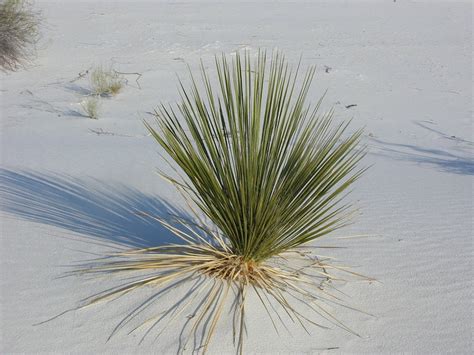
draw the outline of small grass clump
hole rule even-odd
[[[175,107],[162,105],[156,112],[156,124],[145,123],[150,133],[184,175],[179,178],[163,174],[183,195],[195,216],[190,220],[175,216],[175,224],[150,215],[182,240],[176,244],[119,252],[80,272],[105,273],[130,273],[134,279],[89,298],[84,306],[119,297],[144,286],[157,287],[156,297],[178,284],[194,280],[197,284],[170,309],[151,318],[134,328],[131,332],[149,326],[143,338],[167,318],[170,323],[185,312],[193,312],[183,329],[188,338],[179,341],[183,350],[192,338],[199,351],[205,352],[222,315],[231,310],[234,339],[238,351],[242,353],[245,330],[247,292],[254,292],[278,332],[278,323],[285,328],[287,320],[297,321],[305,330],[308,324],[327,329],[327,322],[353,332],[332,315],[325,304],[340,304],[333,282],[347,275],[362,276],[332,262],[331,258],[313,253],[316,246],[308,244],[346,225],[352,211],[351,205],[341,203],[350,186],[360,177],[365,169],[357,167],[366,150],[360,146],[361,130],[349,133],[347,123],[334,123],[332,110],[319,114],[320,99],[316,105],[305,104],[315,70],[311,67],[298,85],[298,70],[293,72],[280,53],[275,53],[269,66],[266,54],[260,52],[254,62],[249,56],[237,54],[230,63],[226,56],[216,58],[217,80],[213,82],[202,65],[201,86],[192,78],[190,90],[181,85],[181,100]],[[115,329],[113,334],[127,324],[159,297],[151,298],[129,314]],[[168,326],[163,325],[158,335]]]
[[[96,96],[88,96],[81,104],[81,105],[87,117],[91,118],[92,119],[98,119],[100,106],[100,101],[98,97]]]
[[[26,0],[0,0],[0,67],[5,71],[16,71],[29,61],[35,52],[35,46],[39,38],[39,25],[41,21],[39,12],[33,10],[31,2]]]
[[[90,75],[90,82],[93,95],[108,96],[116,95],[122,88],[124,84],[124,79],[120,74],[115,71],[111,69],[107,69],[101,66],[99,66],[92,71]]]

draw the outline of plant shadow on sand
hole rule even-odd
[[[89,89],[79,85],[72,83],[69,84],[65,86],[66,90],[79,94],[84,96],[88,96],[93,94],[92,90]]]
[[[163,201],[159,197],[145,194],[131,187],[116,183],[104,182],[91,178],[81,179],[62,174],[50,173],[41,173],[30,171],[16,171],[0,168],[0,210],[27,220],[63,228],[96,240],[109,242],[128,248],[139,248],[157,246],[172,243],[182,242],[158,222],[149,216],[165,219],[169,219],[173,216],[187,217],[184,212]]]
[[[168,244],[183,244],[182,240],[178,238],[151,216],[172,222],[175,217],[190,219],[190,215],[155,196],[145,194],[131,187],[116,183],[104,182],[91,178],[80,179],[64,174],[35,172],[26,170],[13,170],[0,168],[0,210],[25,220],[62,228],[85,236],[85,242],[98,243],[105,242],[106,246],[116,247],[120,250],[138,248],[157,247]],[[108,340],[119,330],[133,320],[142,312],[155,305],[158,298],[181,284],[188,285],[178,299],[174,299],[165,312],[159,312],[153,328],[175,312],[183,303],[191,297],[196,289],[196,285],[204,283],[204,278],[199,276],[187,276],[159,289],[146,299],[138,298],[135,304],[117,324],[107,339]],[[84,308],[88,300],[123,284],[127,284],[138,275],[131,278],[115,279],[117,286],[89,295],[86,299],[78,300],[78,304],[33,325],[40,325],[54,320],[66,314]],[[94,258],[69,265],[74,268],[92,266],[98,259]],[[79,275],[74,271],[70,272],[66,271],[61,277]],[[141,339],[140,344],[150,332],[149,329]],[[158,275],[163,271],[157,270],[154,275]],[[183,335],[178,340],[181,344]],[[111,256],[101,255],[106,258]]]
[[[441,171],[451,173],[465,175],[474,175],[474,160],[472,157],[472,150],[469,158],[467,154],[454,153],[439,149],[427,148],[408,144],[394,143],[372,138],[372,141],[376,143],[381,152],[372,154],[388,157],[392,159],[410,161],[418,164],[431,166],[436,168]]]

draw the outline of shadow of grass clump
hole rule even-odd
[[[95,239],[112,242],[130,248],[140,248],[181,242],[158,222],[144,215],[167,219],[173,216],[178,215],[183,216],[183,212],[154,196],[145,194],[137,189],[117,183],[104,182],[91,178],[78,179],[64,174],[42,173],[30,171],[17,171],[6,169],[0,169],[0,210],[20,217],[26,220],[63,228]]]

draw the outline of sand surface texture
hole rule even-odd
[[[110,303],[71,312],[38,327],[33,325],[74,306],[81,299],[117,283],[109,278],[61,278],[63,272],[78,262],[109,252],[118,244],[134,246],[144,242],[151,246],[170,237],[159,225],[139,218],[133,211],[161,214],[167,207],[184,205],[175,190],[155,174],[156,167],[169,171],[160,155],[161,151],[140,122],[160,103],[178,100],[176,73],[186,82],[187,65],[197,71],[200,57],[213,74],[213,55],[225,52],[280,48],[292,64],[317,65],[317,74],[310,95],[313,103],[328,89],[323,109],[335,108],[338,119],[353,119],[353,128],[363,126],[370,151],[365,163],[373,166],[354,188],[350,198],[361,206],[361,214],[353,225],[314,244],[345,247],[324,251],[360,273],[379,279],[380,283],[353,282],[339,285],[351,305],[369,312],[371,316],[334,306],[333,313],[362,336],[357,337],[337,328],[327,331],[311,327],[311,336],[289,322],[290,333],[276,334],[262,307],[250,299],[245,353],[442,353],[465,354],[472,353],[472,247],[474,151],[472,119],[472,6],[470,2],[406,1],[366,2],[203,2],[114,2],[96,1],[38,2],[46,22],[35,63],[27,70],[1,75],[1,154],[0,353],[130,353],[176,353],[181,323],[170,325],[156,342],[153,333],[139,345],[143,332],[127,334],[131,329],[126,327],[107,342],[114,327],[142,300],[156,292],[152,287]],[[116,97],[103,99],[98,121],[84,117],[80,103],[89,92],[88,79],[78,79],[79,74],[97,64],[110,65],[124,73],[142,73],[137,86],[137,75],[125,75],[129,82]],[[229,322],[220,327],[209,350],[211,354],[233,353]],[[179,287],[162,296],[142,319],[162,310],[187,290]],[[357,239],[339,238],[359,234],[371,236]]]

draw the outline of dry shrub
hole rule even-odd
[[[100,104],[99,98],[96,96],[88,96],[81,104],[81,105],[83,109],[87,116],[88,117],[92,119],[98,119]]]
[[[0,67],[5,71],[13,71],[17,70],[26,64],[35,54],[35,46],[39,38],[40,13],[34,10],[30,1],[24,0],[4,0],[0,2]]]
[[[91,87],[93,94],[98,95],[105,96],[109,96],[117,94],[122,88],[124,84],[124,79],[120,74],[115,71],[111,69],[107,69],[101,66],[99,66],[92,71],[90,78]]]

